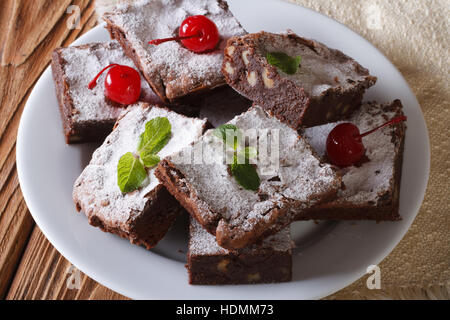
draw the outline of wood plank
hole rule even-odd
[[[50,19],[45,18],[45,12],[34,13],[24,19],[24,12],[36,8],[45,8],[51,4],[48,0],[18,1],[2,0],[0,7],[0,27],[5,31],[8,24],[16,32],[21,32],[31,39],[25,41],[20,50],[13,52],[9,49],[4,51],[8,55],[2,55],[12,62],[21,64],[17,66],[10,64],[0,68],[0,299],[6,295],[22,256],[33,227],[34,223],[26,207],[18,183],[15,161],[15,147],[17,130],[26,101],[35,83],[50,62],[51,53],[55,47],[68,45],[80,35],[95,25],[94,6],[94,0],[74,0],[69,3],[79,6],[81,11],[80,29],[71,30],[67,28],[66,21],[71,18],[55,2],[51,1],[60,14]],[[5,49],[18,41],[9,33],[6,38]],[[26,6],[26,11],[17,11],[20,6]],[[13,17],[4,12],[14,12]],[[0,39],[5,39],[3,34]]]
[[[23,256],[22,262],[19,267],[6,299],[38,299],[55,300],[66,299],[89,300],[100,300],[104,299],[115,300],[126,300],[128,299],[100,285],[79,271],[74,267],[56,251],[41,232],[36,226],[31,236],[30,241]]]
[[[12,13],[14,5],[14,0],[3,0],[1,1],[0,2],[0,30],[6,30],[9,28],[10,22],[10,17],[12,17]],[[6,42],[7,32],[0,32],[0,60],[2,59],[2,55],[5,42]]]
[[[2,191],[0,195],[1,202],[6,201],[5,209],[0,217],[0,299],[5,296],[12,279],[12,275],[14,274],[25,247],[28,241],[29,235],[33,227],[34,223],[29,213],[18,186],[17,178],[14,174],[5,190],[9,189],[13,190],[11,194],[6,194]]]
[[[28,90],[34,85],[36,81],[48,65],[50,61],[52,52],[54,48],[70,43],[77,38],[81,31],[80,29],[68,30],[66,23],[70,16],[62,18],[56,26],[54,26],[50,35],[37,45],[32,54],[28,57],[26,62],[17,67],[11,65],[3,67],[0,73],[0,111],[2,116],[0,118],[0,138],[4,133],[6,128],[16,110],[17,106],[23,99]],[[75,2],[83,9],[80,23],[83,25],[91,18],[94,13],[95,6],[93,1],[89,0],[79,0]]]

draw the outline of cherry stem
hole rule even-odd
[[[149,43],[149,44],[154,45],[159,45],[166,42],[173,41],[185,40],[195,38],[200,37],[203,35],[199,32],[198,34],[189,36],[167,38],[163,39],[159,39],[151,40]]]
[[[384,127],[402,122],[406,121],[408,117],[404,116],[399,116],[397,117],[396,117],[384,124],[374,129],[359,135],[357,138],[362,138]]]
[[[106,67],[89,83],[88,88],[91,90],[95,88],[96,87],[98,78],[103,74],[103,72],[112,67],[119,66],[118,64],[110,64],[110,65]]]

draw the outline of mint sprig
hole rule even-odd
[[[117,169],[118,175],[118,185],[122,193],[129,193],[141,187],[147,176],[147,172],[146,168],[151,168],[155,166],[160,162],[160,157],[156,154],[163,149],[171,138],[171,125],[168,119],[164,117],[156,117],[145,124],[145,131],[141,134],[137,149],[138,156],[130,152],[123,155],[119,161]]]
[[[251,147],[240,148],[240,142],[242,138],[242,132],[236,126],[229,124],[225,124],[214,130],[214,135],[220,139],[222,139],[225,144],[234,150],[233,162],[230,167],[230,170],[237,183],[247,190],[258,191],[261,182],[256,169],[253,165],[249,163],[249,160],[257,157],[258,153],[255,148]],[[239,163],[238,159],[242,158],[245,158],[244,164]]]
[[[247,163],[243,164],[239,164],[235,160],[231,167],[231,172],[235,179],[244,189],[248,190],[257,191],[260,185],[260,179],[256,170],[254,166]]]
[[[144,166],[150,168],[156,166],[160,161],[160,157],[154,154],[147,151],[143,151],[140,155],[141,162],[142,162]]]
[[[266,58],[269,63],[270,64],[276,67],[285,73],[291,75],[295,74],[300,66],[302,60],[301,56],[292,57],[282,52],[274,52],[270,53],[270,52],[266,54]]]
[[[133,191],[140,187],[145,180],[147,176],[147,172],[142,164],[139,160],[140,159],[136,157],[130,152],[122,156],[119,161],[118,166],[118,183],[120,190],[124,193],[128,193]]]

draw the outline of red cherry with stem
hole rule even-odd
[[[326,143],[326,148],[327,156],[331,163],[340,167],[347,167],[358,163],[364,155],[366,150],[362,141],[362,138],[384,127],[408,120],[406,116],[399,116],[378,127],[363,134],[360,134],[358,127],[351,123],[343,123],[336,126],[329,134]]]
[[[141,94],[141,79],[139,73],[134,69],[127,66],[115,64],[111,64],[103,69],[89,84],[88,87],[91,90],[96,87],[98,78],[108,69],[110,69],[105,78],[105,96],[111,100],[120,104],[125,105],[133,104],[138,101]]]
[[[205,16],[201,15],[197,15],[186,18],[182,23],[179,30],[179,37],[175,37],[163,39],[158,39],[150,41],[149,44],[155,45],[159,45],[165,42],[180,40],[186,48],[196,53],[200,53],[212,50],[216,47],[220,39],[219,31],[215,23]]]
[[[340,167],[344,167],[349,166],[359,161],[365,155],[365,149],[360,137],[359,139],[360,133],[359,128],[350,123],[343,123],[338,125],[329,133],[326,144],[327,156],[331,163]]]

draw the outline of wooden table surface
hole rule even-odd
[[[32,88],[50,62],[52,50],[57,47],[67,46],[84,33],[96,25],[97,21],[93,0],[0,0],[0,57],[1,61],[0,74],[0,299],[127,299],[102,286],[79,272],[54,249],[35,224],[28,210],[22,195],[18,181],[16,165],[16,136],[21,115]],[[77,9],[67,12],[70,5],[78,6],[80,14],[78,28],[69,28],[76,20]]]

